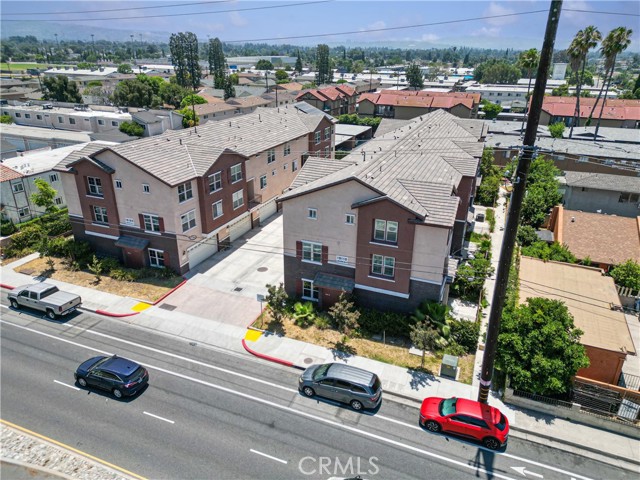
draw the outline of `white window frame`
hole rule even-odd
[[[267,175],[262,175],[259,180],[260,188],[262,190],[264,190],[267,186]]]
[[[94,222],[99,224],[108,225],[108,213],[106,207],[96,206],[92,206],[92,207],[94,219]]]
[[[116,179],[115,182],[115,188],[117,189],[121,189],[123,188],[122,183],[123,182],[119,179]]]
[[[298,169],[297,160],[293,160],[292,163],[292,172],[297,171]]]
[[[164,251],[156,249],[148,248],[149,256],[150,266],[154,268],[162,268],[165,266],[164,259]]]
[[[209,193],[217,192],[218,191],[222,189],[222,173],[223,172],[219,171],[209,175]]]
[[[324,153],[326,158],[330,158],[331,154],[331,147],[326,145]]]
[[[326,127],[324,131],[324,138],[325,140],[329,140],[331,137],[331,129],[330,127]]]
[[[21,180],[21,182],[12,184],[12,189],[13,193],[20,193],[24,192],[24,185]]]
[[[321,130],[314,132],[314,136],[315,144],[317,145],[321,143]]]
[[[346,213],[348,214],[345,214],[345,224],[350,225],[355,225],[355,214],[350,213]]]
[[[212,212],[213,218],[214,220],[223,216],[224,215],[223,208],[223,204],[222,200],[220,200],[212,204]],[[217,215],[216,216],[217,206],[219,206],[219,214]]]
[[[291,147],[290,142],[286,142],[284,145],[283,152],[283,156],[288,156],[291,152]]]
[[[267,164],[270,164],[276,161],[276,154],[275,149],[269,149],[267,152]]]
[[[309,263],[318,264],[322,264],[322,244],[316,242],[302,241],[302,262]]]
[[[87,177],[88,186],[90,195],[98,197],[102,197],[104,196],[102,183],[100,177]]]
[[[233,210],[236,210],[244,205],[244,198],[243,193],[244,191],[242,189],[237,191],[232,194],[233,208]],[[238,195],[239,193],[239,197],[238,199]],[[240,203],[237,202],[239,201]]]
[[[178,197],[179,203],[183,203],[193,198],[193,192],[192,188],[191,181],[188,181],[184,183],[177,186],[178,191]]]
[[[183,233],[189,231],[197,226],[195,213],[195,209],[187,212],[180,217],[182,230]]]
[[[313,280],[306,279],[302,279],[302,298],[306,300],[317,302],[319,299],[319,291],[318,287],[315,287]],[[305,295],[305,290],[307,290],[311,295]],[[309,284],[307,285],[304,284]]]
[[[374,219],[374,227],[373,238],[375,242],[383,242],[393,244],[397,244],[398,238],[398,222],[379,219]],[[378,238],[376,233],[380,230],[378,227],[379,222],[384,222],[384,238]],[[395,239],[391,240],[389,239],[390,233],[395,233]],[[395,232],[391,231],[389,227],[395,223]]]
[[[150,185],[148,184],[142,184],[143,192],[143,193],[148,194],[150,194]]]
[[[371,262],[371,274],[378,275],[383,277],[394,278],[395,274],[395,257],[383,256],[384,255],[373,254]],[[388,272],[387,268],[390,268],[390,273]]]
[[[307,218],[313,220],[317,220],[318,216],[318,213],[316,208],[308,208]]]
[[[23,208],[18,208],[18,214],[19,218],[23,218],[29,216],[30,216],[30,211],[29,207],[21,207]]]
[[[233,184],[238,182],[242,180],[242,165],[243,164],[239,163],[230,167],[230,173],[231,183]]]
[[[160,226],[160,218],[158,215],[150,214],[143,214],[143,227],[145,231],[150,232],[156,232],[156,233],[161,231]]]

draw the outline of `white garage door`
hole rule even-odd
[[[217,240],[214,236],[196,244],[188,249],[189,259],[189,267],[190,269],[194,267],[199,264],[218,251]]]
[[[260,217],[260,224],[264,224],[266,220],[277,212],[277,204],[275,198],[270,201],[259,207]]]
[[[251,229],[251,216],[249,212],[244,216],[238,220],[234,223],[229,225],[230,239],[231,243],[237,239],[246,233]]]

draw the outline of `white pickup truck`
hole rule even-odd
[[[14,309],[18,309],[22,307],[26,307],[45,312],[50,319],[55,319],[59,316],[64,316],[76,310],[81,304],[81,297],[77,295],[61,291],[54,285],[43,283],[35,283],[37,284],[26,285],[15,288],[9,294],[9,298],[11,305]]]

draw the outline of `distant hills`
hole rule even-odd
[[[171,32],[148,31],[138,30],[133,31],[115,28],[109,28],[104,26],[104,24],[99,24],[99,28],[83,25],[64,23],[46,23],[30,21],[19,21],[15,22],[1,22],[1,33],[0,37],[4,39],[13,36],[23,36],[32,35],[41,40],[56,41],[55,35],[57,32],[59,41],[70,40],[80,40],[90,42],[92,33],[95,41],[101,40],[125,42],[130,40],[130,34],[135,35],[135,41],[139,42],[142,34],[142,41],[158,43],[168,43]]]

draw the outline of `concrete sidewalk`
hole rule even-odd
[[[81,295],[83,299],[83,309],[112,317],[112,321],[118,321],[213,348],[221,349],[236,355],[246,355],[245,350],[254,355],[289,366],[302,369],[314,363],[340,361],[375,372],[381,377],[385,394],[395,396],[398,400],[418,407],[423,398],[429,396],[477,398],[478,386],[463,384],[454,380],[425,374],[303,342],[199,316],[174,312],[133,299],[53,280],[45,279],[63,289]],[[502,410],[509,419],[512,429],[512,436],[523,438],[567,451],[640,472],[640,442],[629,437],[504,404],[497,398],[492,397],[489,402]],[[8,288],[43,280],[36,277],[17,273],[12,268],[30,260],[32,255],[12,264],[0,267],[0,284]]]

